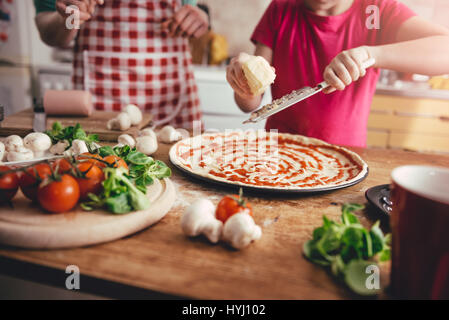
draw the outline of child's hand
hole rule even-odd
[[[184,5],[179,11],[175,13],[174,17],[169,20],[162,23],[162,28],[169,31],[169,35],[172,37],[176,37],[180,36],[185,37],[190,37],[192,36],[198,38],[205,34],[208,30],[209,24],[207,13],[195,6],[188,5]]]
[[[243,98],[249,98],[247,99],[255,98],[249,86],[247,79],[244,74],[243,67],[243,63],[250,58],[250,55],[246,53],[240,53],[239,55],[231,59],[230,63],[227,68],[227,72],[226,77],[228,82],[231,86],[237,95]]]
[[[369,47],[363,46],[342,52],[336,56],[326,68],[323,75],[324,79],[330,86],[324,90],[324,93],[330,93],[336,90],[344,90],[348,85],[366,75],[366,70],[362,64],[372,57]]]

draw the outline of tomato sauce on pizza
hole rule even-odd
[[[356,181],[366,175],[368,168],[367,164],[355,153],[345,148],[329,144],[323,141],[298,135],[286,134],[261,130],[238,131],[237,130],[219,133],[205,134],[181,141],[174,145],[170,151],[170,159],[176,165],[192,173],[209,179],[238,185],[265,188],[288,189],[316,189],[346,184]]]

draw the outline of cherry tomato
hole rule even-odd
[[[41,181],[52,174],[51,169],[49,165],[45,163],[40,163],[26,169],[22,174],[19,182],[20,188],[25,196],[29,199],[33,201],[37,201],[37,190]]]
[[[114,166],[115,168],[120,167],[122,167],[128,170],[128,167],[125,161],[121,158],[117,156],[111,155],[107,156],[103,159],[103,160],[109,163],[110,164],[115,164]]]
[[[90,193],[98,194],[102,188],[102,182],[104,179],[104,174],[102,169],[90,162],[82,162],[77,165],[77,167],[82,174],[84,174],[84,177],[77,177],[76,179],[78,183],[80,190],[80,199],[87,199],[87,195]]]
[[[17,174],[18,173],[11,172],[13,173],[5,173],[3,174],[1,173],[12,169],[6,166],[0,166],[0,203],[4,203],[8,202],[14,197],[17,192],[19,185],[19,178]]]
[[[216,218],[224,223],[225,223],[228,218],[237,213],[247,211],[247,213],[253,216],[252,207],[249,203],[247,203],[243,200],[242,195],[238,196],[237,194],[232,196],[227,196],[223,197],[220,201],[217,206],[216,213]]]
[[[79,186],[75,178],[68,174],[64,174],[57,180],[52,181],[47,184],[41,184],[38,189],[38,201],[42,208],[50,212],[55,213],[59,213],[68,211],[72,209],[77,203],[79,199],[80,193]]]
[[[67,173],[71,171],[72,167],[72,164],[67,159],[63,158],[56,160],[52,165],[52,169],[56,171],[59,174]]]
[[[107,166],[102,162],[91,158],[96,158],[100,160],[104,160],[103,159],[99,154],[94,154],[87,152],[78,156],[77,159],[78,160],[85,162],[88,162],[94,164],[99,167],[103,167]]]

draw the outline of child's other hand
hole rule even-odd
[[[184,5],[180,10],[176,12],[173,18],[169,20],[162,23],[162,28],[169,31],[169,35],[172,37],[176,37],[181,36],[186,37],[190,37],[192,36],[198,38],[205,34],[208,30],[209,24],[207,13],[195,6],[189,5]]]
[[[230,63],[227,68],[227,72],[226,77],[228,82],[231,86],[237,95],[243,98],[255,98],[250,88],[246,77],[243,70],[243,63],[248,60],[251,56],[246,53],[241,53],[235,57],[231,59]]]
[[[350,85],[353,82],[365,76],[366,70],[362,64],[371,58],[369,47],[364,46],[341,52],[338,56],[336,56],[326,68],[323,75],[324,79],[330,86],[324,90],[324,93],[330,93],[336,90],[344,90],[346,86]]]

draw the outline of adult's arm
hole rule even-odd
[[[67,13],[67,7],[74,6],[78,8],[79,12],[79,26],[91,18],[97,4],[103,4],[105,0],[56,0],[55,5],[56,11],[47,11],[39,12],[36,16],[35,21],[42,40],[47,44],[51,46],[64,48],[68,47],[77,35],[78,29],[73,27],[69,28],[66,23],[67,19],[74,13],[70,9]]]

